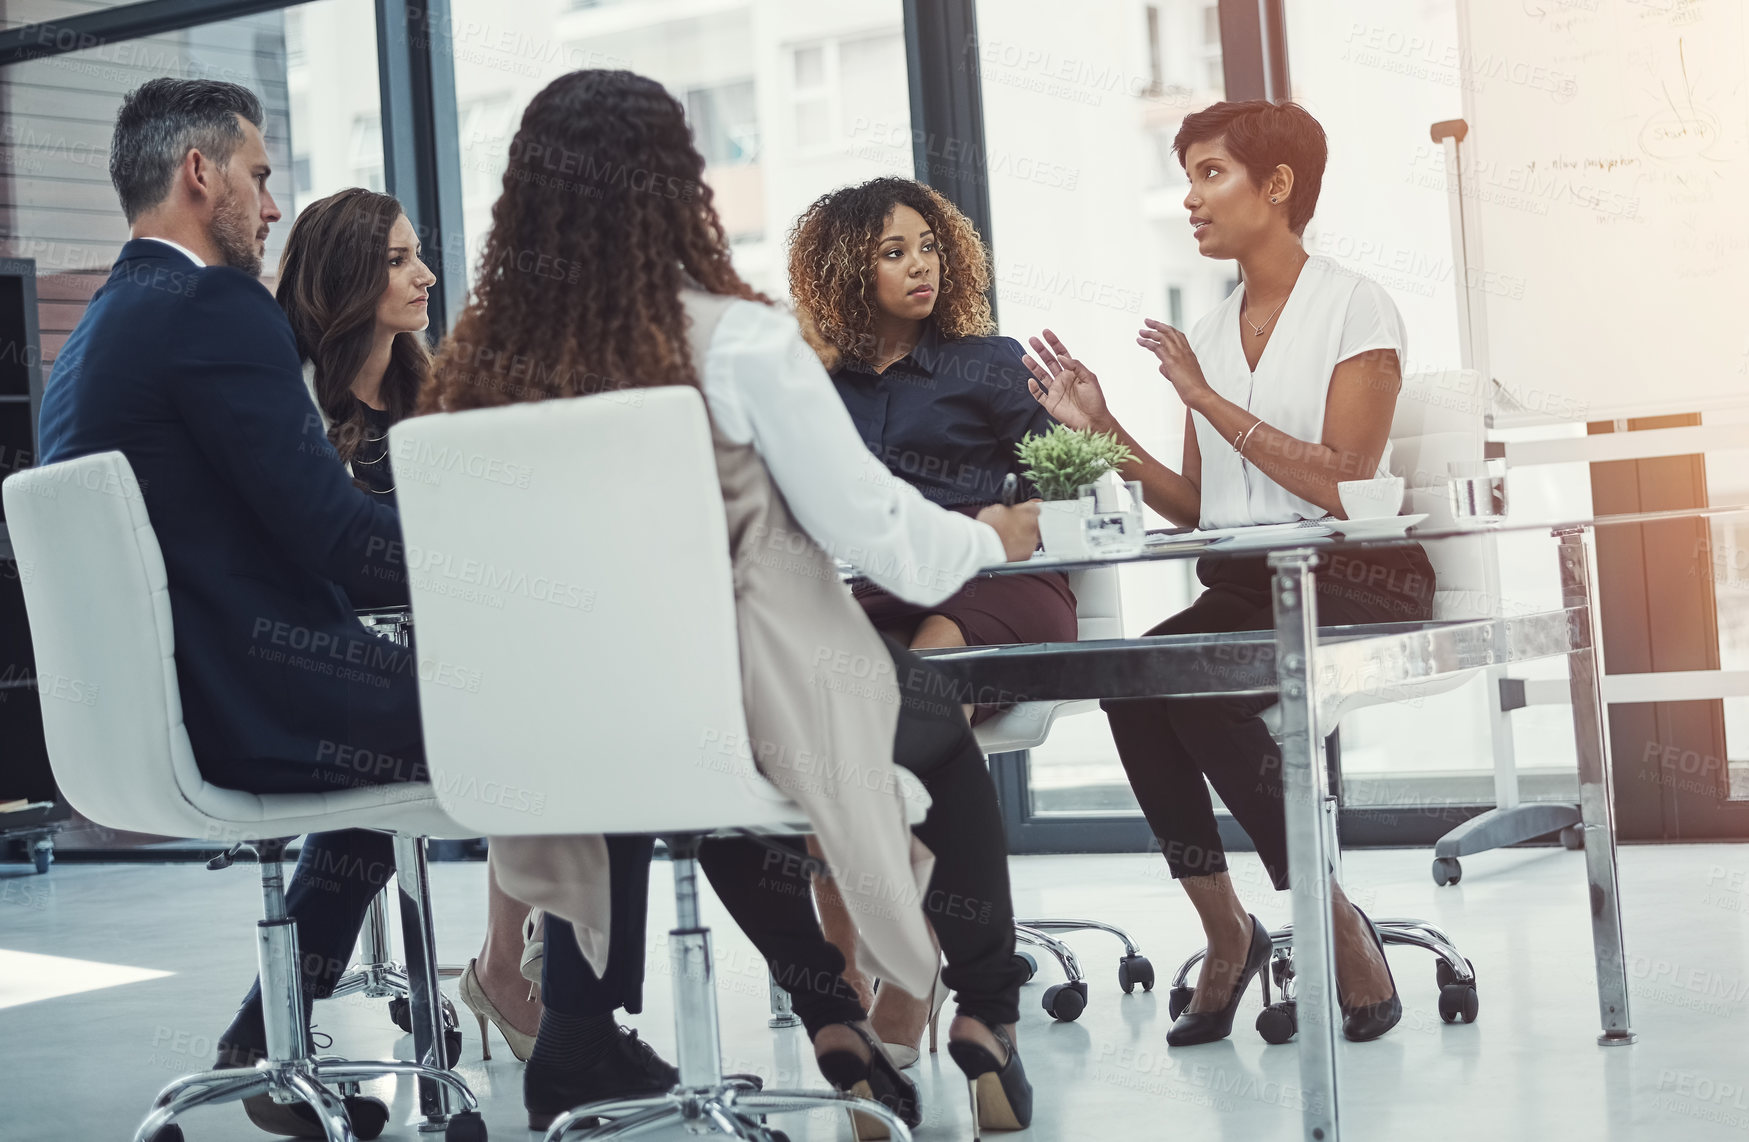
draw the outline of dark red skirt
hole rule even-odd
[[[908,646],[925,617],[940,614],[956,624],[968,646],[1075,641],[1078,636],[1076,600],[1064,574],[981,575],[967,582],[959,592],[937,605],[924,606],[908,603],[865,581],[854,588],[855,596],[876,628]],[[976,706],[972,720],[974,726],[1000,710],[999,706]]]

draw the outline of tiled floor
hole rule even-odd
[[[1425,916],[1446,926],[1478,968],[1481,1018],[1468,1027],[1440,1023],[1429,957],[1406,949],[1391,954],[1407,1010],[1403,1025],[1378,1043],[1343,1046],[1342,1136],[1349,1139],[1674,1140],[1749,1139],[1749,847],[1687,845],[1625,848],[1621,859],[1636,1045],[1599,1048],[1582,856],[1553,848],[1472,857],[1460,886],[1434,888],[1425,851],[1366,851],[1347,856],[1349,891],[1370,912]],[[252,972],[251,926],[260,902],[251,867],[210,874],[198,865],[62,865],[43,878],[0,868],[0,949],[73,958],[142,971],[95,974],[98,989],[28,1001],[28,959],[0,956],[0,1139],[14,1142],[126,1140],[157,1088],[174,1075],[202,1068]],[[1265,1045],[1251,1029],[1257,1000],[1249,999],[1230,1041],[1167,1052],[1166,982],[1196,941],[1192,914],[1155,856],[1022,857],[1013,862],[1018,907],[1024,915],[1088,914],[1128,928],[1154,960],[1162,980],[1155,994],[1123,996],[1115,984],[1116,942],[1098,934],[1073,938],[1091,975],[1091,1005],[1076,1024],[1052,1024],[1037,1002],[1055,970],[1048,965],[1023,996],[1022,1050],[1038,1093],[1038,1118],[1022,1139],[1215,1139],[1250,1142],[1299,1138],[1297,1048]],[[765,975],[738,931],[716,929],[725,1061],[729,1069],[759,1072],[776,1085],[821,1085],[800,1032],[767,1030]],[[441,960],[464,963],[476,950],[484,911],[483,864],[434,866]],[[493,1139],[529,1142],[520,1104],[520,1067],[504,1049],[482,1065],[471,1019],[462,1073],[483,1101]],[[411,1051],[375,999],[320,1003],[316,1019],[341,1051],[361,1057]],[[648,1010],[634,1022],[667,1055],[673,1043],[663,932],[673,916],[666,864],[655,868]],[[970,1138],[963,1083],[945,1054],[918,1067],[928,1115],[919,1140]],[[260,1138],[235,1106],[197,1110],[184,1122],[189,1142]],[[1287,899],[1258,890],[1261,868],[1247,855],[1234,860],[1248,902],[1269,923],[1286,919]],[[850,1138],[839,1116],[774,1121],[799,1142]],[[412,1116],[413,1091],[382,1085],[399,1124]],[[400,1125],[383,1136],[410,1142],[418,1132]]]

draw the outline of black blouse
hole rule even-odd
[[[1014,448],[1027,434],[1044,432],[1056,423],[1030,393],[1020,342],[1008,337],[969,337],[946,341],[930,321],[914,350],[879,374],[864,362],[848,360],[830,375],[863,441],[891,472],[917,487],[926,498],[943,507],[968,511],[999,501],[1005,475],[1022,473]],[[1022,474],[1021,499],[1036,494]]]
[[[364,420],[364,430],[351,463],[353,478],[363,485],[366,491],[387,501],[391,506],[395,505],[395,481],[389,457],[388,432],[394,421],[389,411],[376,409],[359,400]]]

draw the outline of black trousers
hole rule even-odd
[[[1272,694],[1230,697],[1120,699],[1103,702],[1121,760],[1138,801],[1175,879],[1226,872],[1227,864],[1208,788],[1210,784],[1252,840],[1278,891],[1288,888],[1287,846],[1280,750],[1257,714],[1278,700]],[[1317,611],[1320,626],[1430,619],[1435,586],[1433,571],[1419,545],[1359,553],[1333,552],[1318,566]],[[1269,567],[1263,555],[1200,559],[1197,574],[1207,589],[1191,606],[1146,632],[1150,635],[1226,632],[1274,629]]]
[[[648,836],[609,836],[607,840],[612,914],[607,965],[598,977],[581,954],[571,924],[547,912],[543,920],[545,925],[541,999],[544,1006],[566,1016],[600,1016],[622,1008],[633,1015],[642,1011],[650,869],[654,843]]]
[[[919,777],[933,799],[927,817],[913,832],[936,855],[934,869],[923,904],[947,960],[942,982],[956,993],[959,1012],[999,1024],[1016,1022],[1025,968],[1015,964],[1013,918],[1004,834],[994,786],[956,694],[921,658],[888,638],[901,693],[893,760]],[[713,840],[701,846],[700,863],[724,906],[766,959],[775,980],[788,991],[810,1037],[828,1023],[867,1017],[842,973],[846,964],[840,952],[824,938],[815,915],[805,845],[735,840]]]

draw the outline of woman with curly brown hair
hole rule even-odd
[[[888,469],[938,505],[972,515],[1000,498],[1008,476],[1022,477],[1015,450],[1019,441],[1056,423],[1030,395],[1021,344],[995,334],[988,296],[991,283],[983,242],[972,222],[936,190],[912,180],[886,177],[833,191],[811,205],[791,230],[789,256],[790,291],[863,442]],[[1007,643],[1073,641],[1077,638],[1076,601],[1063,574],[977,577],[943,602],[924,607],[901,599],[868,582],[854,592],[876,628],[916,649]],[[891,1052],[908,1066],[920,1057],[920,1036],[939,1008],[940,990],[927,1002],[889,984],[875,995],[870,1019]],[[833,885],[823,881],[816,885],[825,930],[850,961],[846,978],[864,994],[869,986],[855,964],[853,930]],[[978,705],[967,710],[974,726],[997,710]]]
[[[915,486],[932,503],[971,515],[1000,500],[1007,475],[1022,476],[1014,446],[1056,423],[1031,397],[1021,344],[995,334],[988,297],[991,282],[983,242],[973,224],[937,190],[912,180],[888,177],[833,191],[817,200],[795,223],[790,236],[789,272],[792,297],[864,443],[893,475]],[[1063,575],[981,576],[938,605],[919,608],[869,583],[856,593],[876,627],[916,648],[1075,640],[1075,601]],[[996,711],[978,706],[971,715],[974,725]]]
[[[422,410],[453,411],[675,384],[699,389],[709,413],[730,541],[747,726],[759,767],[806,811],[828,859],[846,882],[918,889],[897,895],[874,888],[861,933],[864,949],[916,988],[926,987],[936,959],[924,921],[927,910],[950,966],[943,976],[959,995],[949,1048],[974,1086],[985,1126],[1017,1129],[1030,1121],[1030,1090],[1013,1043],[1021,973],[1015,966],[1006,856],[994,789],[958,704],[934,699],[942,680],[900,645],[880,639],[841,586],[827,552],[843,553],[882,586],[915,603],[934,604],[989,563],[1028,558],[1037,541],[1037,508],[992,506],[972,516],[941,511],[869,457],[796,322],[738,278],[681,106],[655,81],[623,71],[580,71],[557,79],[530,102],[515,136],[473,298],[441,352]],[[917,1095],[868,1030],[866,1010],[840,977],[845,961],[821,934],[805,889],[807,861],[770,861],[765,848],[744,839],[705,844],[699,859],[723,903],[763,954],[813,1039],[820,1070],[835,1087],[879,1099],[912,1125],[922,1118]],[[546,1009],[524,1087],[532,1125],[586,1101],[562,1050],[597,1031],[560,1006],[549,982]],[[894,763],[918,775],[933,803],[915,834],[935,859],[915,865]],[[547,972],[592,970],[549,913]],[[879,665],[854,688],[830,672],[841,658]],[[793,768],[795,758],[832,758],[832,772]],[[651,1065],[646,1080],[652,1090],[673,1084]]]

